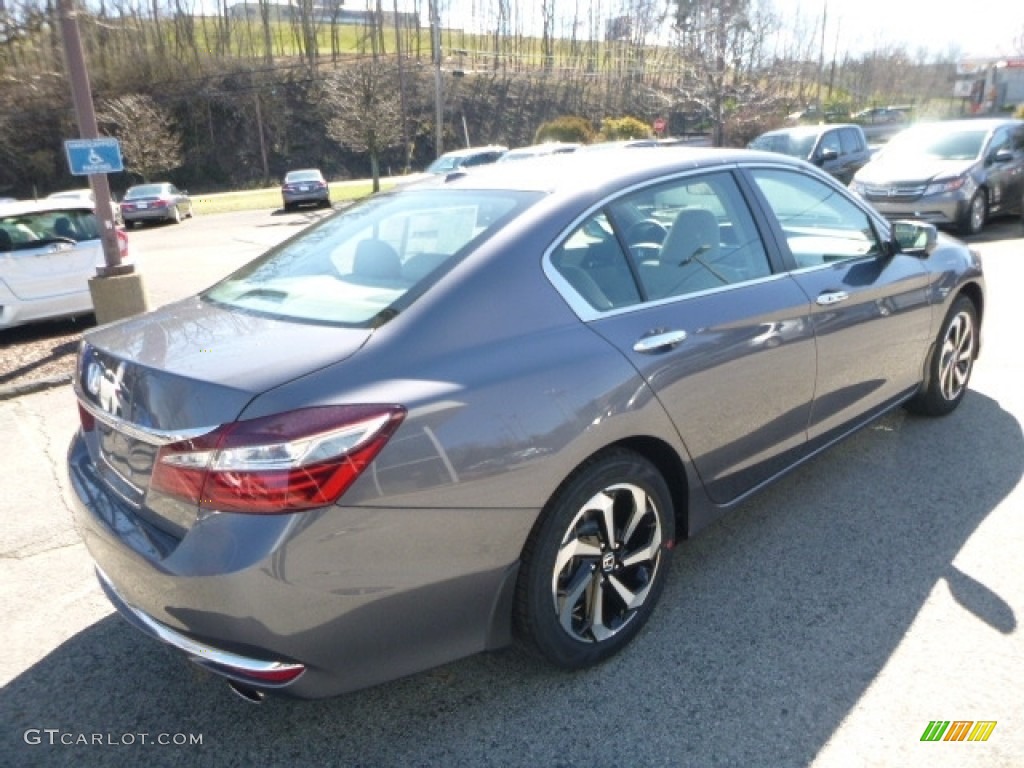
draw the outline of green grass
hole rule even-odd
[[[195,212],[198,215],[239,211],[282,208],[282,201],[280,187],[276,186],[269,188],[222,193],[193,195],[192,200]],[[355,182],[334,182],[330,184],[332,203],[355,200],[371,195],[372,182],[367,180]],[[391,184],[382,183],[382,189],[388,188]]]

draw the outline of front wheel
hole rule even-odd
[[[671,497],[662,475],[648,460],[631,451],[617,449],[600,454],[581,466],[552,498],[526,544],[516,594],[515,622],[518,631],[529,645],[554,664],[569,669],[588,667],[607,659],[628,644],[646,622],[664,586],[674,534],[674,516]]]
[[[929,377],[927,385],[908,403],[908,410],[930,416],[941,416],[952,412],[959,404],[966,392],[977,353],[978,335],[977,311],[972,301],[961,295],[954,302],[942,325],[929,365]]]
[[[960,234],[965,235],[974,235],[980,233],[987,218],[988,209],[987,202],[987,196],[984,189],[979,189],[975,193],[970,202],[959,227]]]

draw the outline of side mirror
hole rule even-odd
[[[839,155],[838,151],[833,148],[824,148],[818,153],[817,162],[819,166],[827,162],[837,159]]]
[[[893,239],[899,247],[899,251],[910,255],[927,256],[933,252],[937,243],[937,231],[934,225],[923,222],[911,221],[897,221],[892,223],[892,233]]]
[[[1004,163],[1012,161],[1013,155],[1009,149],[1004,147],[998,150],[991,156],[994,163]]]

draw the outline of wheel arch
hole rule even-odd
[[[977,317],[979,328],[983,325],[984,305],[984,295],[980,287],[977,283],[970,282],[962,286],[954,301],[960,296],[964,296],[968,298],[974,306]],[[975,356],[976,358],[980,350],[980,343],[976,348]]]
[[[656,466],[670,491],[676,525],[676,539],[687,538],[690,500],[689,484],[684,463],[677,451],[665,442],[655,437],[643,436],[636,436],[619,441],[609,447],[621,447],[636,452]]]

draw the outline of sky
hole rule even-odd
[[[935,53],[946,53],[955,45],[961,54],[975,56],[1005,56],[1015,52],[1015,38],[1024,38],[1024,3],[1019,0],[774,0],[775,9],[785,18],[798,12],[820,18],[822,7],[827,3],[826,51],[835,44],[836,24],[839,24],[839,49],[856,51],[859,47],[865,50],[881,47],[887,43],[904,45],[912,52],[924,47]]]
[[[823,11],[827,6],[826,50],[829,57],[836,46],[836,34],[838,29],[838,52],[861,53],[891,45],[904,45],[912,55],[922,48],[934,54],[946,54],[954,48],[962,56],[1005,56],[1016,52],[1015,39],[1024,37],[1024,3],[1019,0],[752,0],[753,3],[769,1],[785,21],[802,23],[801,34],[812,36]],[[443,25],[477,30],[485,9],[496,8],[496,0],[441,0]],[[629,0],[555,0],[556,13],[570,16],[577,7],[585,19],[587,6],[599,4],[606,14],[618,4],[625,5]],[[539,20],[540,3],[526,0],[518,5]],[[348,0],[346,6],[359,9],[365,0]],[[399,0],[401,10],[409,1]]]

